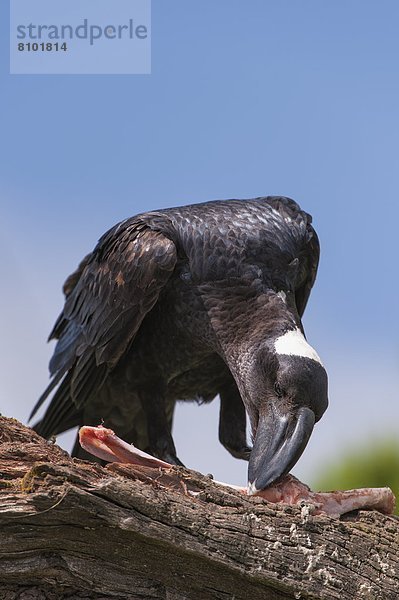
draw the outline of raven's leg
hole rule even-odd
[[[246,431],[246,411],[236,384],[232,379],[224,388],[220,390],[220,405],[219,428],[219,439],[222,445],[236,458],[249,460],[251,449],[247,444]]]
[[[165,395],[157,389],[152,388],[141,389],[139,393],[143,410],[146,417],[149,446],[146,451],[155,456],[171,464],[184,466],[182,462],[178,459],[173,439],[171,433],[171,415],[168,415],[168,409]]]

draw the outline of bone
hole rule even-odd
[[[343,491],[315,492],[292,475],[287,475],[279,481],[266,489],[259,491],[256,495],[271,503],[294,505],[308,504],[310,509],[310,513],[315,515],[323,513],[331,517],[337,518],[346,513],[356,510],[375,510],[388,515],[394,513],[396,500],[391,488],[363,488]],[[171,471],[175,467],[142,451],[122,440],[111,429],[101,426],[95,427],[83,426],[79,432],[79,440],[82,447],[88,452],[99,458],[108,462],[128,463],[140,466]],[[232,488],[247,495],[247,488],[216,481],[214,482],[219,485]]]

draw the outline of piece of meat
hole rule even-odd
[[[325,513],[333,517],[338,517],[343,514],[359,509],[376,510],[385,514],[392,514],[395,509],[396,500],[394,495],[390,488],[361,488],[352,490],[323,492],[314,492],[307,486],[291,475],[287,475],[281,481],[266,489],[259,492],[257,495],[262,497],[271,502],[277,503],[296,504],[305,503],[313,506],[311,513],[316,514]]]
[[[83,449],[97,457],[108,462],[115,462],[128,463],[155,468],[171,468],[170,464],[152,456],[140,450],[131,444],[129,444],[120,438],[110,429],[100,425],[99,427],[84,426],[79,429],[79,442]]]
[[[395,508],[396,499],[390,488],[365,488],[345,491],[323,492],[314,492],[307,486],[291,475],[287,475],[269,488],[259,491],[256,495],[272,503],[283,503],[293,505],[302,503],[308,505],[312,514],[325,513],[330,516],[337,517],[348,512],[359,509],[376,510],[385,514],[392,514]],[[82,447],[88,452],[108,462],[130,463],[139,466],[172,471],[173,466],[146,453],[125,442],[114,434],[112,430],[101,426],[95,427],[83,426],[79,432],[79,440]],[[219,482],[215,483],[236,489],[242,493],[247,494],[246,488]]]

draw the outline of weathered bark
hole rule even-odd
[[[0,598],[6,600],[64,599],[68,598],[125,599],[269,599],[304,598],[393,600],[399,597],[399,519],[361,510],[337,521],[324,515],[310,516],[308,506],[296,507],[268,503],[257,497],[249,498],[233,490],[216,485],[209,478],[184,469],[177,469],[178,476],[171,477],[156,470],[125,465],[100,466],[72,459],[58,447],[47,442],[15,420],[0,418]],[[193,496],[190,492],[193,488],[201,493]]]

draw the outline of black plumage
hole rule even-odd
[[[50,393],[56,389],[45,415],[35,428],[44,437],[55,435],[77,425],[96,425],[102,420],[118,434],[139,447],[167,461],[179,463],[171,434],[174,407],[177,400],[210,401],[219,393],[221,400],[219,440],[234,456],[248,459],[251,451],[247,445],[245,408],[250,417],[255,438],[263,408],[276,402],[276,383],[282,362],[272,346],[272,341],[294,329],[302,330],[301,320],[316,274],[319,257],[319,242],[310,218],[293,200],[283,197],[266,197],[249,200],[217,201],[144,213],[125,220],[108,231],[64,284],[65,306],[50,335],[57,342],[50,366],[52,381],[36,405],[32,416]],[[316,387],[312,394],[321,397],[301,400],[301,406],[310,407],[318,419],[326,407],[326,379],[319,363],[305,357],[292,371],[292,380],[299,381],[298,369],[310,368]],[[295,401],[291,396],[278,403],[289,413],[294,413]],[[76,445],[75,454],[85,456]]]

